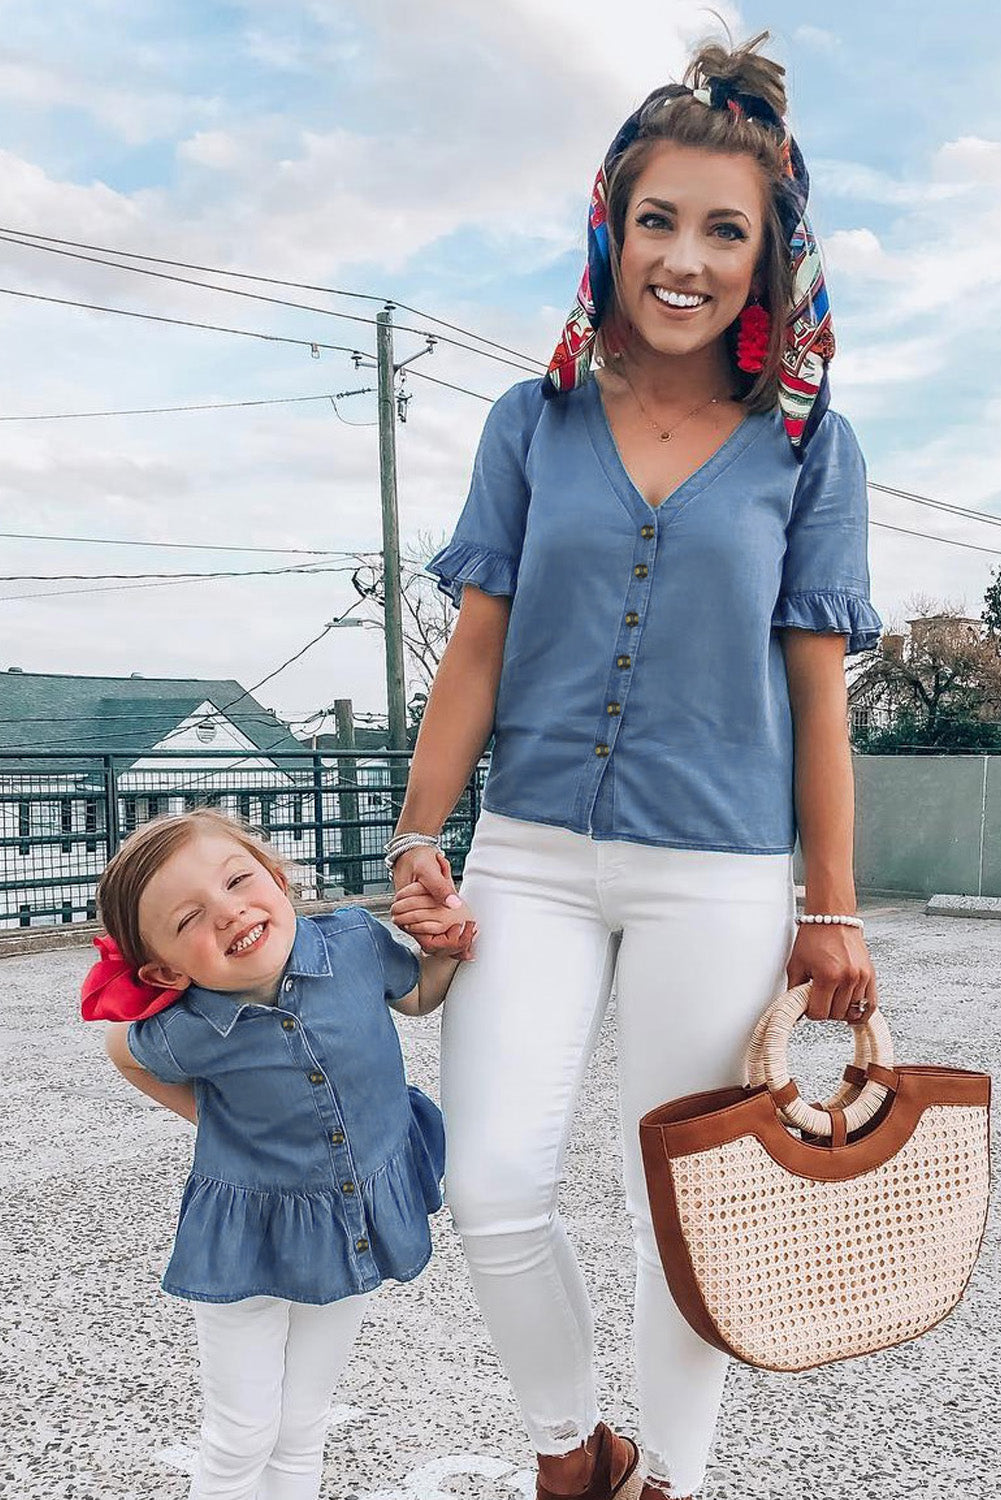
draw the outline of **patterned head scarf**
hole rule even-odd
[[[574,304],[543,380],[543,392],[548,398],[581,386],[590,375],[596,333],[610,304],[613,287],[607,224],[607,186],[612,167],[639,135],[645,121],[668,100],[685,96],[694,97],[708,107],[729,110],[764,122],[780,132],[786,177],[777,207],[790,255],[793,289],[778,380],[779,403],[793,452],[800,459],[829,402],[827,368],[836,348],[820,252],[805,211],[809,190],[809,177],[801,153],[786,124],[763,99],[737,91],[730,82],[714,77],[706,88],[691,90],[685,85],[669,85],[654,91],[619,130],[598,172],[592,192],[589,211],[587,260]]]

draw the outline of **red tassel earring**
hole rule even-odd
[[[744,372],[754,374],[760,373],[764,367],[771,335],[771,318],[767,309],[758,302],[745,305],[739,316],[736,357],[738,368]]]

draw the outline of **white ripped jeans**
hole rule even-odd
[[[317,1307],[261,1295],[226,1304],[192,1303],[198,1338],[204,1411],[199,1452],[189,1500],[317,1500],[321,1482],[324,1440],[333,1388],[346,1363],[360,1327],[370,1294],[360,1294]]]
[[[446,1195],[466,1252],[477,1298],[538,1453],[567,1453],[592,1432],[598,1419],[593,1370],[593,1321],[585,1284],[557,1212],[557,1191],[571,1118],[614,982],[626,1199],[637,1257],[634,1333],[641,1430],[651,1483],[667,1496],[689,1496],[701,1485],[720,1405],[727,1359],[690,1330],[668,1291],[656,1246],[639,1149],[637,1122],[651,1108],[673,1097],[739,1082],[746,1041],[761,1010],[781,990],[795,926],[791,856],[681,850],[591,839],[568,830],[482,813],[461,888],[479,923],[476,960],[460,966],[445,1005],[442,1041],[442,1097],[447,1126]]]

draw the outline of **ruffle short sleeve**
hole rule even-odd
[[[525,469],[529,447],[544,404],[537,379],[517,384],[498,399],[488,415],[478,447],[469,492],[451,541],[427,563],[427,571],[437,577],[439,589],[458,607],[464,585],[468,583],[491,595],[514,597],[531,491]]]
[[[138,1064],[161,1082],[173,1084],[189,1082],[192,1076],[181,1063],[170,1044],[165,1026],[159,1015],[154,1016],[131,1024],[128,1034],[129,1050]]]
[[[358,908],[366,923],[384,976],[386,1001],[396,1001],[411,993],[418,983],[420,976],[420,966],[417,957],[401,943],[394,938],[384,925],[363,908]]]
[[[772,621],[774,628],[791,627],[808,631],[845,634],[847,655],[869,650],[878,644],[883,624],[870,602],[867,551],[868,529],[868,503],[865,467],[859,445],[848,422],[831,410],[824,417],[807,450],[795,490],[780,591]]]

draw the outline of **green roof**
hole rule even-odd
[[[96,755],[113,752],[133,761],[151,750],[206,700],[262,753],[305,749],[277,717],[233,680],[85,676],[7,671],[0,671],[0,750],[9,751],[65,750],[70,761],[77,751]]]

